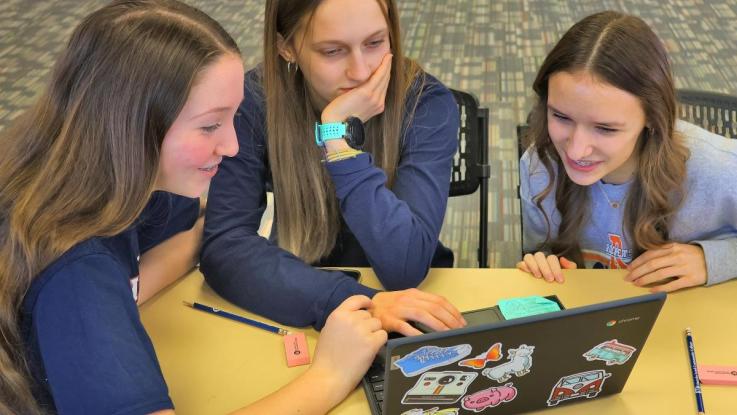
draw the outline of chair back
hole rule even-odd
[[[677,90],[679,102],[678,117],[697,125],[714,133],[724,136],[728,138],[737,139],[737,97],[717,93],[691,90]]]
[[[480,267],[488,267],[488,245],[487,241],[488,233],[488,180],[490,173],[488,162],[488,108],[479,108],[478,100],[468,92],[450,89],[457,103],[460,117],[458,136],[458,149],[453,160],[449,196],[453,197],[472,194],[480,187],[479,219],[479,243],[478,258]]]

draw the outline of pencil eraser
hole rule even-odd
[[[284,336],[284,341],[287,364],[288,367],[292,367],[302,365],[309,364],[310,360],[309,351],[306,338],[304,333],[298,332],[300,333],[289,334]]]
[[[709,385],[737,385],[737,366],[719,366],[699,365],[698,370],[699,378],[702,384]]]

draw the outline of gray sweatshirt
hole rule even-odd
[[[676,130],[682,133],[691,152],[687,165],[686,199],[670,225],[670,239],[675,242],[697,244],[703,248],[707,267],[707,285],[711,285],[737,277],[737,179],[737,140],[716,135],[687,122],[679,120],[676,125]],[[623,268],[633,260],[633,246],[631,236],[623,230],[623,215],[630,182],[622,184],[608,184],[601,182],[589,186],[591,217],[583,228],[580,241],[586,268]],[[520,161],[520,194],[522,202],[523,238],[523,248],[525,252],[534,252],[545,239],[547,230],[545,218],[532,199],[547,186],[549,179],[544,167],[535,154],[528,150]],[[560,214],[555,207],[554,190],[543,201],[542,205],[551,220],[551,236],[556,236],[560,222]]]

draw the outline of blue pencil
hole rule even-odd
[[[183,304],[201,311],[207,312],[216,315],[233,320],[259,328],[281,335],[288,335],[289,331],[285,329],[268,324],[224,311],[220,309],[215,308],[195,302],[191,302],[183,301]]]
[[[705,414],[702,392],[697,367],[695,352],[691,330],[690,328],[686,328],[686,342],[687,344],[692,374],[692,379],[694,386],[698,414]]]

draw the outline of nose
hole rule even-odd
[[[233,157],[238,153],[239,147],[237,137],[233,123],[230,123],[228,128],[221,138],[215,149],[216,155],[221,156]]]
[[[347,77],[352,80],[361,83],[365,82],[371,76],[372,70],[366,57],[361,50],[356,50],[351,54],[346,73]]]
[[[593,151],[591,139],[590,135],[583,126],[577,125],[572,129],[568,138],[566,152],[571,159],[577,160],[581,160],[591,155]]]

